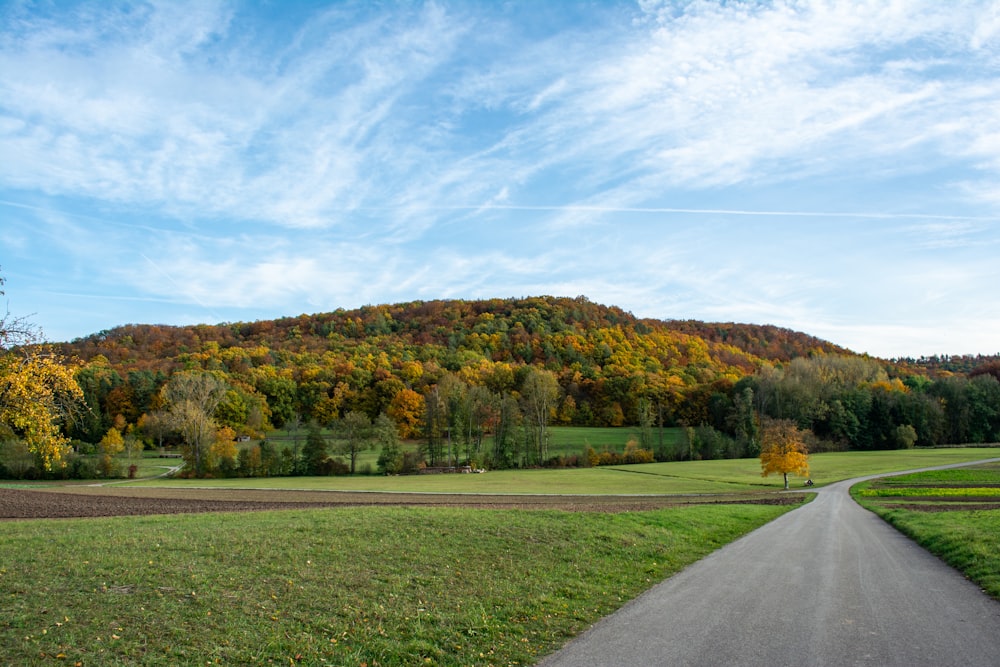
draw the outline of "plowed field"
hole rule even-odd
[[[446,506],[491,509],[545,509],[606,512],[639,511],[693,503],[730,503],[787,504],[799,502],[800,496],[770,494],[714,496],[594,496],[383,493],[241,489],[182,489],[73,486],[56,488],[30,489],[0,488],[0,519],[71,518],[211,512],[228,512],[377,505],[410,506]]]

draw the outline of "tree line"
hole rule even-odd
[[[57,406],[48,424],[62,440],[56,449],[97,456],[134,451],[136,446],[184,445],[192,474],[301,474],[340,459],[353,471],[359,446],[411,452],[390,442],[387,426],[392,424],[397,440],[416,442],[418,462],[432,467],[463,462],[496,468],[555,464],[547,442],[549,425],[630,426],[639,432],[638,446],[659,460],[758,456],[763,420],[791,420],[810,440],[810,450],[868,449],[992,442],[1000,439],[1000,373],[993,357],[968,373],[925,373],[911,361],[902,365],[852,354],[808,336],[773,327],[701,324],[709,339],[696,335],[698,324],[639,320],[620,310],[577,299],[541,297],[533,299],[412,303],[257,323],[176,328],[132,325],[44,350],[27,339],[5,349],[6,379],[25,354],[58,362],[75,384],[77,410]],[[335,432],[324,458],[298,450],[284,455],[273,442],[237,448],[235,438],[261,439],[269,430],[309,424]],[[11,460],[11,452],[39,447],[25,445],[27,430],[6,420],[0,459]],[[213,385],[198,413],[180,396],[194,393],[196,381]],[[683,447],[665,446],[662,428],[684,427]],[[401,454],[385,457],[384,471],[405,467]],[[53,467],[39,457],[35,473]],[[359,435],[342,437],[353,422]]]

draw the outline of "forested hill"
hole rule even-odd
[[[260,434],[272,427],[311,421],[332,425],[350,414],[391,418],[404,438],[423,436],[436,441],[442,414],[477,414],[482,432],[516,423],[518,411],[531,408],[529,397],[544,396],[547,405],[541,422],[581,426],[682,425],[699,429],[700,457],[752,455],[754,417],[792,420],[830,446],[862,449],[988,441],[1000,438],[1000,372],[987,363],[967,374],[930,373],[917,362],[891,362],[859,355],[805,334],[770,326],[637,318],[619,308],[596,304],[584,298],[538,297],[471,301],[445,300],[373,306],[259,322],[195,326],[127,325],[60,345],[62,354],[82,361],[75,374],[88,408],[69,427],[70,438],[97,443],[114,424],[141,426],[163,409],[163,388],[182,371],[206,371],[229,388],[213,417],[238,433]],[[525,465],[545,460],[540,449]]]
[[[847,349],[802,333],[769,325],[734,323],[714,323],[695,320],[670,320],[662,324],[671,330],[700,337],[710,343],[722,343],[739,348],[751,355],[772,361],[788,361],[796,357],[807,356],[818,352],[850,355],[855,354]]]
[[[768,325],[669,320],[639,319],[617,307],[596,304],[585,298],[540,297],[514,299],[417,301],[246,323],[182,326],[128,324],[61,345],[63,353],[88,361],[100,354],[112,364],[130,369],[171,370],[188,364],[193,354],[237,348],[287,359],[287,354],[320,353],[362,347],[387,353],[391,364],[407,360],[433,360],[453,372],[475,360],[545,366],[552,370],[573,366],[598,370],[610,363],[662,371],[692,366],[721,375],[753,373],[763,360],[780,362],[817,353],[851,354],[848,350],[803,333]]]

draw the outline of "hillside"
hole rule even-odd
[[[537,297],[516,299],[419,301],[255,322],[196,326],[126,325],[60,345],[62,353],[86,363],[77,375],[92,409],[75,429],[76,437],[94,440],[119,413],[131,424],[156,407],[157,390],[177,370],[209,370],[223,375],[240,394],[231,423],[236,427],[257,412],[256,423],[278,426],[297,419],[329,420],[355,409],[371,416],[420,412],[416,403],[449,374],[466,386],[482,386],[498,396],[519,392],[530,369],[545,369],[559,384],[558,423],[607,427],[638,422],[641,402],[655,402],[662,422],[704,423],[713,394],[727,391],[741,378],[753,374],[763,365],[821,353],[842,353],[843,349],[804,334],[769,326],[641,320],[618,308],[596,304],[584,298]]]
[[[784,420],[801,428],[812,449],[882,449],[920,445],[993,442],[1000,438],[1000,369],[986,358],[966,374],[921,360],[885,361],[857,354],[806,334],[766,325],[646,319],[582,298],[535,297],[515,299],[417,301],[246,323],[188,326],[126,325],[57,346],[60,353],[81,363],[75,374],[86,405],[66,423],[67,435],[81,443],[98,443],[112,430],[169,440],[178,436],[157,425],[172,400],[167,390],[195,381],[214,382],[224,392],[211,417],[234,436],[260,437],[272,429],[313,421],[329,426],[390,421],[399,437],[422,441],[421,457],[430,465],[453,458],[452,446],[461,441],[463,460],[489,461],[491,468],[563,463],[548,456],[548,425],[633,427],[646,455],[663,459],[756,456],[765,420]],[[305,456],[293,452],[268,457],[267,471],[305,471]],[[658,426],[685,426],[683,441],[676,447],[653,430]],[[251,475],[265,469],[250,459],[241,463]],[[952,369],[964,360],[947,359]]]
[[[577,363],[602,366],[610,360],[612,343],[624,341],[671,367],[688,365],[693,357],[718,369],[734,367],[750,372],[763,360],[779,362],[820,352],[850,354],[847,350],[808,335],[769,325],[700,322],[692,320],[641,320],[618,308],[596,304],[584,298],[541,297],[516,299],[417,301],[246,323],[180,326],[127,324],[61,345],[63,352],[87,361],[101,354],[113,364],[129,368],[172,370],[183,356],[203,351],[206,345],[220,350],[266,348],[271,352],[318,353],[368,343],[382,350],[405,350],[415,358],[436,358],[453,370],[472,354],[494,361],[562,367]]]

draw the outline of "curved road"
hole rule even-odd
[[[818,490],[813,502],[788,513],[683,570],[604,619],[539,664],[544,667],[578,667],[767,665],[943,667],[1000,665],[1000,605],[952,569],[856,503],[848,495],[849,486],[867,477],[836,483]]]

